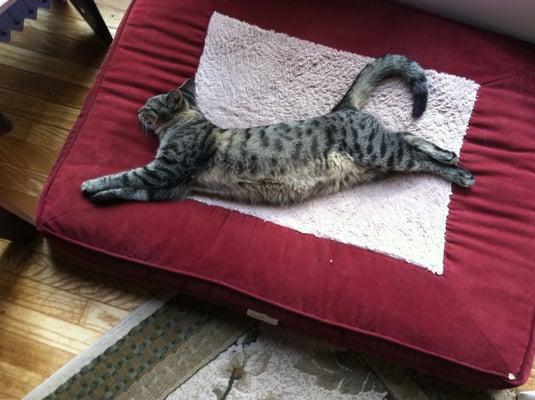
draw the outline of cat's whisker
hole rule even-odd
[[[141,124],[142,128],[142,132],[144,136],[150,136],[150,130],[146,125],[146,124],[142,122]]]

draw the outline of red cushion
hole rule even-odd
[[[109,263],[108,272],[159,280],[211,301],[226,304],[244,313],[248,308],[278,319],[279,324],[310,332],[355,349],[367,352],[443,377],[474,385],[502,388],[520,384],[528,378],[533,356],[534,279],[535,273],[531,246],[535,231],[534,181],[535,177],[535,49],[529,45],[392,4],[370,1],[342,1],[274,0],[254,3],[247,0],[136,0],[126,16],[94,86],[42,194],[38,214],[38,227],[47,235],[129,262]],[[194,74],[201,54],[209,18],[214,10],[256,25],[359,54],[375,57],[389,52],[406,54],[428,68],[467,77],[481,84],[463,148],[462,163],[476,174],[477,182],[471,191],[454,188],[447,225],[444,273],[441,277],[399,260],[355,247],[309,235],[231,211],[190,201],[96,207],[81,195],[79,187],[83,180],[141,165],[152,158],[157,143],[141,136],[135,110],[154,93],[164,92]]]

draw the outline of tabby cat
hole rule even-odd
[[[426,109],[428,89],[423,69],[415,62],[402,55],[386,55],[367,65],[331,113],[306,120],[242,129],[223,129],[216,126],[206,118],[197,106],[194,80],[188,80],[180,88],[150,98],[137,114],[144,128],[157,135],[160,142],[155,159],[145,166],[120,173],[86,181],[81,186],[81,191],[96,203],[107,203],[119,201],[148,201],[180,199],[192,194],[200,194],[246,202],[278,205],[295,203],[337,192],[386,175],[394,171],[434,173],[463,187],[473,186],[474,179],[471,173],[456,166],[458,159],[455,154],[407,132],[396,132],[386,129],[375,117],[360,110],[372,89],[384,78],[400,75],[409,85],[413,96],[413,117],[419,118]]]

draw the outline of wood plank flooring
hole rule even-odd
[[[0,139],[0,199],[17,205],[26,214],[33,216],[38,197],[50,170],[79,112],[88,89],[94,81],[107,49],[71,5],[54,0],[50,10],[39,10],[37,21],[27,20],[24,32],[13,32],[11,44],[0,44],[0,108],[14,124],[14,130]],[[39,240],[24,246],[0,240],[0,399],[18,399],[72,358],[154,294],[151,290],[83,272],[82,264],[90,261],[53,257],[45,241]],[[101,12],[113,36],[130,0],[96,0]],[[535,369],[532,378],[522,389],[535,391]]]
[[[150,298],[154,294],[150,290],[86,272],[82,260],[77,260],[75,264],[65,258],[52,257],[47,242],[40,238],[33,243],[22,245],[0,239],[0,399],[18,399],[109,330],[112,326]]]
[[[0,109],[14,124],[14,130],[0,140],[0,192],[3,199],[13,202],[20,198],[19,207],[27,214],[34,215],[39,193],[63,143],[79,112],[88,89],[94,81],[107,48],[93,33],[83,19],[71,5],[55,1],[49,10],[39,10],[37,20],[28,20],[23,32],[13,32],[10,44],[0,44]],[[96,1],[110,30],[114,34],[129,1]]]
[[[0,399],[19,399],[92,343],[119,321],[154,295],[154,291],[85,272],[83,266],[84,260],[74,260],[51,254],[46,241],[40,239],[24,246],[0,239]],[[0,199],[16,205],[25,213],[34,216],[37,199],[49,172],[79,112],[88,89],[92,85],[107,49],[72,6],[54,2],[50,10],[39,10],[37,21],[27,20],[24,32],[13,32],[11,44],[0,44],[0,109],[14,123],[14,130],[0,139]],[[130,1],[96,1],[113,35]]]

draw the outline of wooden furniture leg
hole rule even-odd
[[[95,33],[103,39],[108,44],[112,42],[112,37],[97,7],[94,0],[70,0],[73,5],[91,27]]]
[[[6,116],[0,112],[0,135],[4,134],[8,132],[12,129],[12,124]]]

